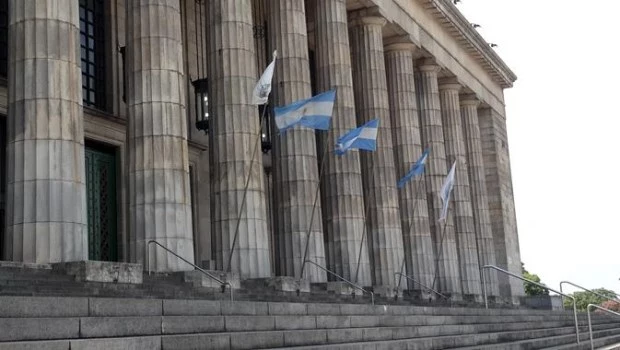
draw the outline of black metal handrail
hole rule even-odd
[[[420,282],[409,276],[399,272],[395,272],[395,275],[399,275],[417,284],[431,292],[432,292],[446,299],[447,301],[449,298],[449,297],[425,285]]]
[[[371,295],[371,302],[373,306],[374,304],[374,293],[365,289],[358,285],[333,272],[314,262],[310,260],[305,260],[306,263],[309,263],[314,265],[326,272],[334,276],[347,283],[353,287],[365,293],[367,293]]]
[[[210,278],[221,284],[222,289],[223,293],[227,284],[230,290],[230,300],[233,301],[233,290],[232,285],[228,282],[222,280],[214,276],[205,270],[194,264],[190,262],[176,253],[154,240],[150,240],[147,244],[147,263],[149,276],[151,274],[150,257],[150,250],[151,244],[155,244],[157,246],[161,247],[162,249],[178,258],[184,262],[192,266],[197,270],[201,272]]]

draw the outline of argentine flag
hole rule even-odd
[[[447,217],[448,211],[448,207],[452,191],[454,186],[455,176],[455,172],[456,160],[452,166],[445,180],[440,192],[440,197],[442,201],[442,208],[441,215],[438,221],[445,221]]]
[[[336,93],[334,89],[304,100],[300,100],[283,107],[278,107],[274,108],[276,125],[281,133],[297,125],[300,125],[309,128],[323,130],[329,130]]]
[[[399,188],[403,188],[410,179],[420,175],[424,172],[427,159],[429,155],[429,149],[427,148],[405,176],[398,181],[397,186]]]
[[[338,155],[343,155],[350,149],[355,148],[370,151],[376,151],[376,142],[378,131],[379,119],[373,119],[362,126],[354,129],[343,135],[337,140],[335,152]]]
[[[251,104],[256,105],[262,105],[268,102],[269,95],[271,91],[272,80],[274,73],[275,66],[277,55],[277,50],[274,50],[272,62],[269,64],[261,76],[254,89],[252,95],[252,100]]]

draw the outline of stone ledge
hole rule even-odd
[[[362,296],[365,294],[362,290],[355,288],[349,284],[345,282],[339,281],[335,281],[333,282],[327,282],[327,291],[332,292],[338,295],[351,295]]]
[[[68,262],[52,264],[52,271],[59,273],[74,276],[76,281],[85,282],[120,283],[137,284],[142,284],[143,280],[143,269],[141,264],[137,264],[120,262],[90,261],[78,261],[76,262]]]
[[[380,296],[388,298],[402,298],[403,292],[402,290],[397,290],[393,287],[388,285],[377,285],[372,287],[372,290],[375,295],[376,296]]]
[[[192,271],[188,271],[178,272],[183,275],[184,282],[191,283],[194,287],[217,288],[221,288],[222,286],[220,283],[206,275],[197,269]],[[240,289],[240,278],[238,273],[227,272],[212,270],[204,270],[215,277],[216,277],[225,282],[229,282],[233,289]]]
[[[278,277],[265,278],[251,279],[247,281],[258,285],[262,285],[270,289],[281,292],[291,292],[310,293],[311,290],[309,281],[304,279],[298,279],[293,277],[287,276],[276,276]]]
[[[27,263],[22,262],[8,261],[0,261],[0,268],[11,268],[32,269],[36,269],[51,270],[53,265],[49,264]]]

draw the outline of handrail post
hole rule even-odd
[[[594,350],[594,345],[592,328],[591,321],[590,310],[590,306],[593,304],[589,304],[587,307],[587,316],[589,333],[591,349]]]
[[[574,315],[576,332],[577,341],[578,345],[580,342],[579,327],[578,322],[577,309],[576,305],[576,301],[573,297],[573,311]]]
[[[565,297],[573,299],[573,306],[575,327],[576,333],[577,342],[579,345],[580,341],[578,321],[576,305],[576,301],[574,297],[548,287],[545,285],[525,278],[493,265],[486,265],[481,268],[484,269],[493,269],[528,283],[536,285],[540,287],[556,293]]]
[[[484,267],[479,270],[481,270],[481,274],[483,286],[483,294],[485,305],[485,309],[488,309],[488,300],[486,282],[486,278],[484,272]]]
[[[609,309],[593,304],[588,304],[586,309],[587,313],[588,324],[589,332],[590,339],[591,349],[594,350],[593,332],[592,329],[590,313],[590,309],[592,308],[596,308],[605,312],[619,316],[620,316],[620,313],[615,312]]]

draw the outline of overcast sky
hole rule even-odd
[[[606,287],[620,293],[620,193],[618,168],[620,149],[620,42],[619,0],[463,0],[457,6],[471,22],[483,25],[478,30],[488,42],[499,44],[496,50],[518,77],[513,88],[505,91],[509,141],[521,255],[526,269],[539,275],[546,284],[557,289],[560,281],[567,279],[588,288]]]

